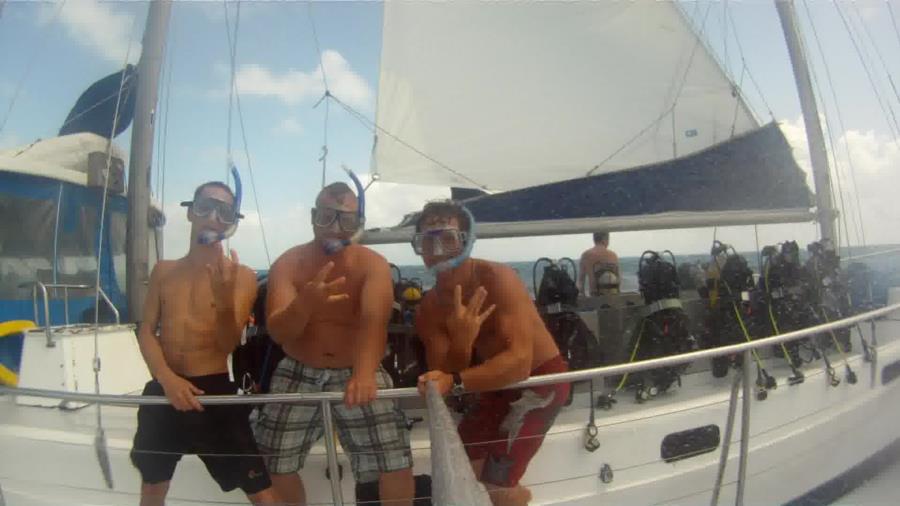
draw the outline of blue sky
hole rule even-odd
[[[272,259],[288,247],[311,238],[308,210],[320,185],[325,107],[312,108],[324,92],[320,59],[312,33],[309,4],[297,2],[242,3],[237,58],[237,78],[262,218]],[[2,119],[19,83],[23,83],[0,137],[0,149],[54,135],[78,95],[93,81],[122,67],[130,43],[130,61],[136,62],[148,4],[141,2],[68,1],[65,5],[7,2],[0,16],[0,47],[18,49],[0,53],[0,115]],[[155,198],[163,204],[170,220],[166,233],[166,258],[181,256],[187,247],[185,213],[176,206],[201,182],[225,177],[229,70],[223,2],[176,2],[173,7],[168,50],[160,96],[161,109],[154,169]],[[844,131],[833,124],[841,171],[847,170],[842,147],[846,144],[852,154],[869,243],[900,242],[897,220],[900,208],[893,198],[900,152],[835,9],[831,2],[796,3],[808,45],[814,45],[807,7],[819,33],[840,102]],[[737,82],[741,73],[738,39],[743,47],[747,65],[803,166],[807,161],[799,105],[777,16],[771,1],[733,1],[725,2],[682,2],[683,11],[699,26],[706,15],[705,39]],[[382,4],[375,2],[317,2],[310,6],[331,91],[366,116],[374,119],[380,54]],[[860,30],[859,35],[884,99],[900,114],[900,105],[886,78],[888,74],[900,82],[899,41],[884,1],[840,2],[841,11],[855,27],[867,26],[875,45]],[[332,104],[328,125],[328,180],[345,179],[338,167],[343,163],[361,173],[367,173],[373,136],[357,121]],[[480,241],[475,254],[499,260],[532,260],[540,256],[575,256],[590,243],[588,236]],[[447,194],[445,189],[376,184],[370,194],[370,225],[390,225],[428,199]],[[712,229],[616,234],[612,242],[622,254],[638,254],[645,248],[673,249],[677,254],[704,251],[712,239]],[[256,205],[248,191],[245,207],[247,216],[233,242],[245,262],[255,267],[266,267]],[[815,226],[801,225],[764,227],[760,232],[764,243],[796,237],[806,242],[814,237]],[[754,248],[752,227],[720,229],[717,236],[747,249]],[[234,156],[249,191],[249,172],[235,112],[232,142]],[[757,89],[744,74],[742,89],[763,123],[771,119]],[[408,245],[379,248],[397,263],[416,263]],[[817,47],[810,48],[815,71],[824,87],[825,73]],[[829,89],[823,88],[828,119],[836,120]],[[130,130],[115,140],[126,150],[130,142]],[[165,192],[156,178],[165,159]],[[885,72],[875,52],[877,47],[889,66]],[[227,7],[234,24],[237,5]]]

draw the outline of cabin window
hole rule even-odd
[[[57,272],[57,282],[64,284],[77,284],[93,286],[96,282],[97,266],[97,239],[99,231],[99,208],[86,205],[82,202],[78,202],[70,192],[65,196],[61,214],[58,237]]]
[[[24,289],[19,288],[20,284],[36,281],[51,282],[53,275],[53,236],[56,218],[56,199],[31,198],[15,194],[0,192],[0,270],[0,299],[19,299],[28,294]]]

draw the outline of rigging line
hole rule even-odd
[[[233,85],[232,90],[238,115],[238,118],[243,146],[247,163],[247,167],[250,178],[251,188],[257,213],[258,222],[262,239],[264,252],[266,256],[268,266],[271,266],[271,258],[264,226],[263,221],[263,214],[259,202],[249,145],[247,138],[245,125],[242,111],[240,95],[236,82],[232,80]],[[237,37],[237,32],[240,12],[238,8],[238,15],[235,22],[234,35],[234,44],[232,45],[231,29],[227,9],[225,20],[229,46],[236,49]],[[231,152],[229,147],[229,160],[233,162],[231,158]],[[229,119],[231,115],[229,110]],[[229,123],[229,132],[231,127]]]
[[[161,159],[161,177],[160,186],[161,188],[159,196],[161,209],[165,211],[165,195],[166,191],[165,180],[167,170],[167,153],[168,127],[171,108],[170,104],[172,87],[171,82],[174,66],[175,51],[167,51],[168,69],[166,76],[166,90],[164,107],[165,113],[162,128],[162,150],[159,156]],[[175,47],[175,19],[173,18],[170,23],[168,31],[170,35],[167,39],[166,44],[167,47]],[[157,259],[162,259],[159,255]]]
[[[893,11],[890,0],[886,0],[885,2],[887,6],[891,20],[894,31],[898,41],[898,45],[900,45],[900,30],[898,27]]]
[[[471,178],[451,168],[445,164],[433,158],[382,127],[369,119],[333,95],[330,95],[330,98],[375,133],[382,133],[424,158],[452,174],[486,191],[490,191],[488,187],[479,183]],[[658,118],[654,124],[663,118],[668,111]]]
[[[843,14],[838,1],[833,3],[837,12],[854,47],[855,51],[866,74],[872,90],[875,95],[890,130],[896,141],[900,135],[900,126],[898,126],[897,120],[893,113],[893,109],[889,107],[890,115],[893,120],[893,124],[887,119],[888,111],[886,111],[881,95],[878,90],[871,72],[866,62],[861,49],[855,38],[851,28]]]
[[[840,203],[841,213],[841,219],[837,222],[843,225],[844,241],[850,250],[850,228],[847,224],[847,208],[844,202],[844,192],[840,169],[837,159],[837,151],[834,146],[834,130],[831,126],[831,120],[829,119],[828,108],[825,102],[825,97],[819,85],[819,77],[814,65],[809,66],[812,83],[816,90],[816,95],[822,105],[822,115],[825,119],[825,128],[828,132],[828,144],[834,167],[834,173],[837,184],[837,192]],[[831,80],[831,73],[828,69],[821,43],[807,1],[803,0],[803,5],[819,51],[819,55],[826,67],[826,74],[834,99],[834,107],[838,108],[837,98],[834,88],[834,84]],[[860,230],[863,222],[858,223],[854,222],[857,243],[864,243],[860,236]],[[804,53],[810,54],[805,40],[801,40]],[[834,245],[840,247],[840,229]],[[834,204],[834,192],[832,191],[831,199]],[[843,132],[843,123],[840,128]],[[826,157],[830,154],[826,151]]]
[[[844,238],[849,249],[849,228],[847,224],[847,212],[844,199],[844,194],[841,175],[837,162],[837,152],[833,142],[834,130],[831,125],[824,95],[821,91],[817,72],[814,65],[810,63],[809,68],[811,80],[816,92],[817,101],[821,103],[822,114],[825,120],[825,127],[827,131],[830,153],[826,149],[826,163],[830,154],[837,184],[837,192],[841,213],[841,218],[838,223],[843,225]],[[803,34],[799,32],[801,49],[808,57],[811,53]],[[814,24],[806,0],[803,1],[810,24],[816,34]],[[824,54],[819,40],[816,35],[815,39],[820,52],[820,56],[824,62]],[[834,238],[836,246],[840,247],[840,225],[838,231],[838,237]],[[834,188],[829,196],[833,206],[835,203]],[[859,243],[859,229],[857,228],[857,240]]]
[[[877,44],[862,16],[856,2],[850,2],[859,19],[859,23],[862,27],[864,32],[878,59],[882,66],[883,71],[887,75],[889,83],[894,94],[895,99],[900,103],[900,96],[895,85],[893,78]]]
[[[331,97],[330,89],[328,83],[326,70],[320,44],[317,33],[313,12],[312,1],[307,1],[307,11],[314,43],[319,61],[319,67],[321,71],[323,84],[325,91],[323,97],[319,102],[325,99],[325,108],[323,124],[323,143],[321,152],[321,156],[318,161],[322,162],[321,188],[324,188],[326,179],[327,167],[328,145],[328,130],[330,111],[329,97]],[[314,107],[318,106],[318,102]]]
[[[234,28],[234,32],[232,36],[228,10],[228,4],[227,0],[223,0],[223,5],[225,16],[226,30],[229,48],[230,66],[230,80],[226,143],[226,154],[227,158],[225,172],[226,170],[226,182],[229,181],[231,167],[233,164],[232,141],[233,114],[234,104],[236,69],[236,52],[238,40],[238,32],[240,20],[240,11],[241,3],[237,2],[236,14]]]
[[[737,45],[742,64],[747,70],[747,74],[767,110],[772,121],[776,119],[773,111],[755,78],[750,68],[747,64],[745,56],[741,42],[733,16],[729,10],[728,14],[729,20],[732,26],[732,32]]]
[[[9,104],[0,122],[0,133],[2,133],[10,116],[25,83],[41,53],[46,46],[49,37],[44,37],[34,49],[26,64],[25,71],[16,86]],[[67,1],[62,0],[50,20],[50,24],[54,23],[58,18]]]
[[[695,41],[687,62],[682,78],[675,95],[670,111],[674,110],[674,109],[686,83],[691,68],[698,48],[703,43],[707,20],[712,6],[711,2],[707,7],[698,33],[695,34]]]
[[[313,13],[312,0],[307,2],[308,11],[308,15],[311,27],[311,30],[319,60],[322,77],[326,92],[329,90],[328,82],[320,45],[315,24]]]
[[[735,134],[735,130],[739,107],[740,103],[739,94],[737,91],[743,85],[743,81],[746,69],[746,65],[742,65],[740,79],[738,84],[737,89],[733,88],[733,92],[735,95],[735,102],[731,127],[730,132],[730,138],[733,138]]]
[[[729,5],[728,0],[724,0],[723,3],[722,22],[723,40],[723,51],[724,55],[723,59],[725,67],[726,73],[733,82],[733,75],[730,68],[728,50],[728,28],[727,24],[728,10]]]
[[[849,171],[851,178],[852,194],[855,200],[858,225],[857,231],[858,235],[858,240],[864,247],[866,244],[864,224],[861,205],[859,197],[859,192],[855,176],[856,171],[851,154],[844,124],[840,105],[827,60],[807,2],[805,0],[803,3],[822,62],[825,70],[827,83],[831,94],[837,116],[838,126],[844,138],[844,150],[848,161]],[[833,157],[837,160],[837,154],[832,144]],[[827,126],[830,135],[832,131],[831,126]],[[828,122],[828,117],[826,113],[826,125]],[[845,224],[845,232],[850,233],[847,229]]]

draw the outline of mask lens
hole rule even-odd
[[[192,204],[191,209],[196,216],[202,217],[206,217],[216,210],[217,217],[220,222],[227,224],[231,224],[235,222],[236,214],[234,208],[231,204],[208,198],[204,198],[196,201]]]
[[[462,240],[461,233],[455,229],[443,230],[436,238],[440,241],[443,250],[448,253],[456,253],[462,249]]]
[[[341,229],[346,232],[355,232],[359,228],[360,224],[359,216],[354,212],[339,212],[339,224]]]
[[[328,208],[317,208],[315,211],[314,220],[314,224],[319,227],[328,227],[334,222],[337,217],[338,211]]]

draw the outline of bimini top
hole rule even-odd
[[[84,186],[89,185],[89,175],[92,163],[96,165],[94,170],[105,168],[107,151],[109,140],[93,133],[77,133],[73,134],[38,140],[30,144],[0,151],[0,171],[38,176],[72,183]],[[125,152],[114,144],[112,144],[112,155],[119,167],[123,167],[126,159]]]

